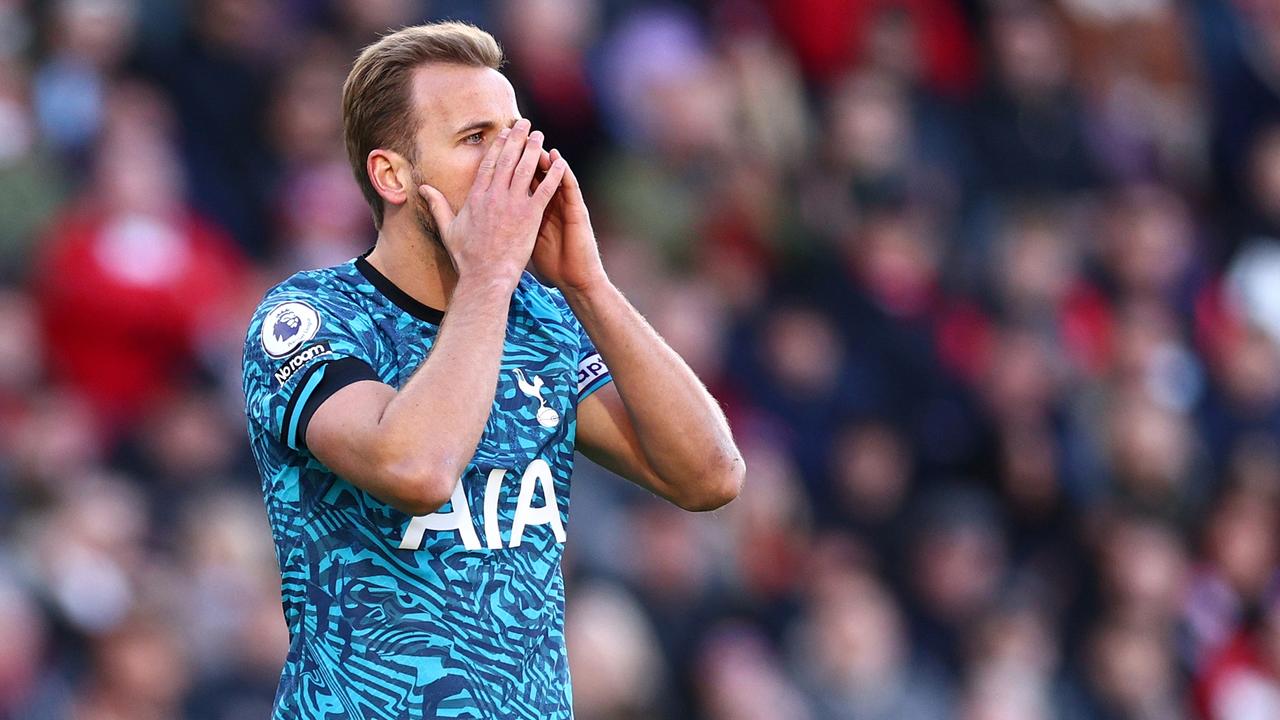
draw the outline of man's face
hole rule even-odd
[[[415,189],[423,183],[433,186],[445,196],[454,212],[458,212],[465,201],[486,151],[502,129],[509,127],[520,118],[512,86],[505,77],[493,69],[449,64],[433,63],[417,68],[411,80],[411,102],[418,119],[412,170],[414,187],[411,197],[418,223],[427,236],[438,241],[438,236],[425,200]]]

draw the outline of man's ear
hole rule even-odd
[[[412,184],[409,164],[403,156],[394,151],[380,148],[371,151],[366,160],[366,172],[375,191],[387,202],[395,206],[403,205],[416,191]]]

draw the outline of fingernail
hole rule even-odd
[[[565,165],[565,161],[561,158],[557,158],[554,163],[553,163],[555,167],[562,167]]]
[[[535,140],[541,142],[543,138],[543,133],[540,131],[534,131],[530,136],[530,140]]]

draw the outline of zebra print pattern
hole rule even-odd
[[[526,274],[513,297],[498,386],[483,436],[460,484],[481,547],[467,550],[457,529],[425,531],[418,549],[399,549],[411,518],[335,475],[306,451],[281,441],[291,400],[308,374],[304,365],[280,382],[275,371],[290,360],[268,357],[261,338],[264,317],[283,302],[304,302],[321,316],[320,329],[307,347],[326,345],[306,367],[351,356],[367,363],[384,383],[400,388],[428,354],[439,326],[412,314],[378,290],[354,260],[332,268],[299,273],[267,292],[250,325],[244,351],[244,385],[249,432],[282,574],[282,600],[291,643],[276,698],[274,718],[571,718],[571,687],[563,633],[564,589],[560,566],[563,548],[550,523],[526,525],[516,547],[509,546],[524,472],[538,458],[549,465],[560,524],[567,527],[577,402],[609,381],[607,371],[579,389],[580,362],[599,357],[561,296]],[[541,377],[540,402],[557,413],[560,422],[548,428],[538,422],[539,401],[520,389],[516,369],[528,378]],[[496,519],[501,549],[488,549],[486,530],[486,514]],[[507,470],[493,498],[485,497],[493,470]],[[545,496],[535,482],[530,508],[544,507]],[[436,517],[458,510],[451,502]]]

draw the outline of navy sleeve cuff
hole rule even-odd
[[[311,366],[300,380],[296,390],[285,409],[281,441],[297,450],[304,450],[307,427],[311,418],[319,407],[337,391],[355,382],[366,380],[380,381],[379,377],[367,363],[355,357],[345,357]]]
[[[599,353],[593,351],[580,361],[578,372],[578,398],[579,402],[612,380],[610,373]]]

